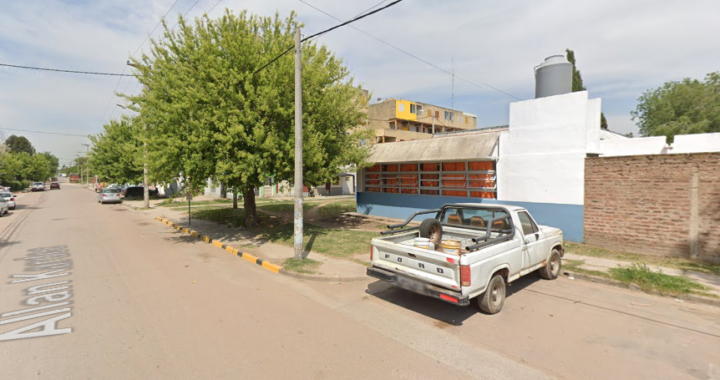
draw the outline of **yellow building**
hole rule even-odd
[[[432,134],[439,133],[478,129],[477,116],[460,111],[424,103],[391,98],[378,103],[371,104],[368,111],[370,128],[375,130],[376,139],[378,143],[432,138]]]

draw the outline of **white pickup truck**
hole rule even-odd
[[[391,230],[382,232],[383,237],[374,238],[371,243],[371,266],[367,270],[367,274],[401,288],[466,307],[473,299],[482,312],[490,314],[498,313],[503,307],[507,284],[534,271],[538,271],[541,277],[547,279],[556,279],[561,271],[561,259],[564,254],[562,230],[538,225],[526,209],[520,207],[495,204],[447,204],[436,210],[417,212],[401,224],[387,226]],[[460,252],[443,251],[441,242],[460,241]],[[426,219],[418,226],[406,227],[416,216],[435,213],[435,218]],[[418,237],[428,238],[435,245],[435,249],[414,246]]]

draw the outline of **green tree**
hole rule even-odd
[[[38,155],[41,155],[47,160],[49,177],[53,176],[57,173],[59,164],[59,159],[55,156],[49,152],[43,152]]]
[[[708,73],[703,81],[687,78],[680,81],[667,82],[661,87],[645,91],[640,97],[635,111],[631,112],[633,120],[637,120],[640,131],[643,136],[667,136],[670,143],[674,135],[686,134],[720,132],[720,72]]]
[[[141,136],[142,130],[134,118],[123,117],[119,120],[112,120],[103,126],[103,132],[90,136],[92,147],[90,154],[90,165],[100,180],[119,183],[141,183],[143,178],[142,145]]]
[[[292,180],[294,171],[294,60],[292,54],[286,54],[258,73],[252,73],[293,45],[294,31],[299,25],[293,12],[288,18],[251,16],[245,10],[236,15],[228,11],[220,18],[213,21],[206,16],[196,20],[193,26],[180,16],[176,32],[165,26],[164,38],[153,42],[151,54],[134,63],[138,65],[137,77],[146,87],[140,95],[127,97],[140,113],[140,119],[148,128],[147,137],[150,172],[158,179],[168,182],[181,174],[188,188],[200,188],[208,178],[220,182],[243,195],[247,227],[257,224],[254,188],[261,185],[268,176],[275,176],[277,180]],[[359,144],[362,133],[348,133],[349,129],[361,124],[367,117],[363,110],[368,102],[354,85],[349,70],[325,47],[307,41],[303,46],[303,165],[306,184],[321,184],[335,177],[341,166],[353,163],[363,164],[368,152]]]
[[[584,86],[581,73],[577,68],[576,63],[574,51],[570,49],[566,49],[566,54],[567,60],[571,63],[573,67],[572,72],[572,92],[585,91],[586,89]]]
[[[11,135],[6,139],[5,143],[8,147],[11,153],[25,152],[31,155],[35,154],[35,150],[31,143],[26,137],[22,136]]]
[[[571,63],[573,67],[572,74],[572,92],[584,91],[588,90],[584,87],[582,76],[580,70],[577,69],[575,56],[574,51],[570,49],[566,49],[566,54],[567,60]],[[601,112],[601,129],[608,130],[608,124],[603,112]]]

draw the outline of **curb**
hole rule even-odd
[[[197,231],[181,226],[167,219],[160,217],[155,217],[156,220],[168,225],[179,231],[185,232],[192,236],[198,237],[198,239],[222,249],[232,254],[256,264],[274,273],[285,273],[281,266],[276,265],[247,253],[242,252],[218,240],[215,240],[208,236],[199,234]]]
[[[590,275],[567,271],[563,271],[564,274],[571,275],[574,279],[598,283],[602,284],[645,293],[658,296],[667,297],[713,306],[720,307],[720,299],[709,298],[695,295],[669,295],[658,292],[642,290],[635,286],[630,285],[610,279]]]
[[[323,282],[333,283],[334,282],[340,283],[351,282],[356,282],[366,280],[369,278],[366,276],[345,277],[337,276],[316,276],[312,275],[293,272],[289,272],[284,270],[281,273],[287,276],[308,281]]]

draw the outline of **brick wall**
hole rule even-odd
[[[690,257],[694,253],[701,259],[720,262],[720,153],[704,153],[700,154],[681,154],[586,158],[585,170],[584,238],[587,243],[604,247],[645,254],[685,257]],[[692,249],[693,236],[697,237],[696,249]],[[693,191],[693,177],[696,177],[697,188]]]

